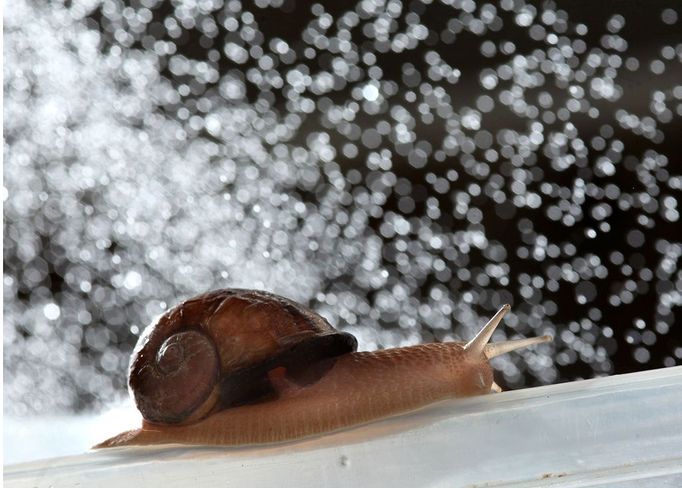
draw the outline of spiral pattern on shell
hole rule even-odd
[[[267,372],[281,366],[294,375],[313,364],[355,350],[358,344],[353,336],[337,331],[321,316],[291,300],[265,292],[235,289],[224,289],[198,296],[178,305],[160,317],[141,337],[131,359],[128,383],[138,409],[148,422],[168,424],[191,423],[223,408],[265,400],[276,394],[269,382]]]

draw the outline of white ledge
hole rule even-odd
[[[3,479],[7,488],[92,486],[101,487],[140,486],[151,488],[247,486],[251,488],[277,486],[318,487],[362,487],[557,486],[565,487],[606,486],[682,486],[682,366],[671,368],[444,402],[419,411],[339,433],[299,442],[255,448],[189,448],[185,447],[125,448],[90,452],[80,455],[6,466]]]

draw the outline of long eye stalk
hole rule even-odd
[[[538,344],[549,342],[553,339],[552,336],[544,335],[544,336],[507,341],[496,343],[486,345],[484,349],[484,355],[489,359],[502,355],[515,350]]]
[[[509,304],[505,304],[499,310],[472,340],[467,343],[464,347],[465,351],[473,356],[478,356],[482,354],[489,359],[506,353],[512,351],[533,345],[551,341],[552,337],[548,335],[538,337],[507,341],[493,344],[488,344],[491,337],[497,326],[501,323],[502,319],[511,308]]]
[[[502,319],[511,308],[509,304],[505,304],[500,309],[481,330],[473,339],[464,346],[464,349],[473,356],[478,356],[482,354],[494,331],[500,323]]]

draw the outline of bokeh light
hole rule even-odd
[[[233,286],[267,289],[309,304],[335,325],[358,336],[362,350],[470,337],[502,303],[512,302],[512,312],[495,340],[551,333],[554,343],[494,360],[501,385],[515,387],[682,364],[681,316],[682,294],[680,206],[682,175],[679,135],[682,128],[682,40],[677,2],[630,2],[592,6],[503,0],[499,2],[366,0],[325,4],[290,0],[202,0],[179,2],[152,0],[78,0],[43,3],[15,0],[5,7],[4,126],[4,335],[5,409],[14,414],[74,411],[100,406],[124,395],[128,355],[146,323],[183,298],[214,288]]]

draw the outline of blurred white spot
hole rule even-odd
[[[126,275],[123,283],[125,287],[130,290],[137,288],[142,284],[142,277],[138,272],[130,270]]]
[[[60,314],[60,307],[53,303],[48,303],[43,308],[43,313],[45,317],[49,320],[55,320],[59,318]]]
[[[376,86],[372,85],[373,84],[368,84],[363,87],[362,93],[364,98],[368,101],[372,102],[378,99],[379,91]]]

